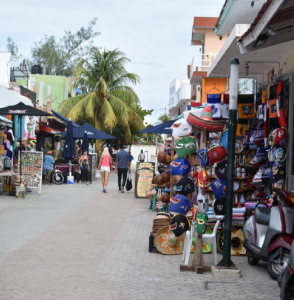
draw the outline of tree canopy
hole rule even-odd
[[[18,48],[14,41],[14,40],[9,37],[7,39],[7,51],[11,53],[11,55],[17,55],[18,53]]]

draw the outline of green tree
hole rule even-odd
[[[66,31],[63,37],[58,40],[57,41],[55,36],[48,36],[46,35],[42,38],[32,47],[31,52],[32,59],[34,64],[39,64],[45,68],[46,75],[57,75],[72,76],[75,62],[77,58],[82,57],[91,47],[92,43],[92,39],[100,34],[99,32],[95,32],[93,28],[95,25],[97,20],[96,18],[90,21],[87,28],[81,27],[75,34],[70,31]],[[84,43],[89,42],[88,45]]]
[[[7,39],[7,51],[11,53],[11,55],[17,55],[18,53],[18,49],[17,45],[14,43],[14,39],[13,41],[9,36]]]
[[[130,142],[131,136],[131,132],[135,132],[143,128],[143,121],[136,112],[138,108],[139,100],[138,96],[129,84],[135,85],[139,83],[140,79],[136,74],[127,72],[125,65],[130,61],[125,54],[117,49],[110,51],[105,50],[101,51],[96,48],[92,48],[88,59],[80,59],[74,74],[76,87],[81,88],[84,94],[69,99],[63,102],[58,111],[74,121],[78,121],[82,117],[86,117],[95,128],[111,132],[113,132],[114,127],[122,129],[126,140],[120,142]]]
[[[165,114],[164,114],[160,116],[159,116],[158,120],[161,121],[157,123],[165,123],[171,120],[171,117],[169,115]]]

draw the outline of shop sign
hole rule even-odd
[[[146,198],[146,192],[148,189],[155,175],[155,163],[153,162],[137,162],[136,170],[135,187],[135,194],[136,198]]]

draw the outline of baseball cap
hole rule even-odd
[[[52,152],[50,151],[47,152],[48,155],[52,155]]]

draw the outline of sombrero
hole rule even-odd
[[[170,255],[182,254],[183,252],[184,245],[185,233],[182,235],[178,237],[177,238],[173,232],[169,230],[169,226],[164,226],[157,232],[154,241],[155,246],[158,251],[163,254]]]
[[[153,221],[152,233],[155,235],[161,228],[165,226],[169,226],[171,218],[171,217],[168,213],[160,212],[156,215],[156,217]]]
[[[225,120],[213,120],[212,115],[212,110],[210,105],[206,105],[201,114],[200,117],[199,117],[191,112],[189,114],[187,121],[195,127],[201,130],[202,129],[206,128],[207,131],[213,131],[211,132],[221,131],[223,128],[225,124]]]

